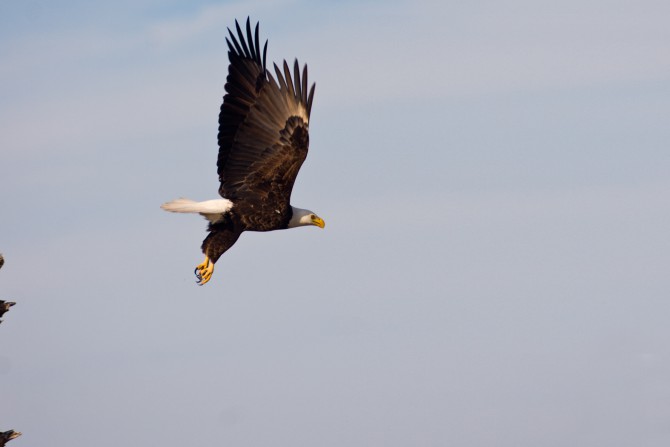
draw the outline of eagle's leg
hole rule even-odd
[[[205,255],[205,260],[195,268],[195,273],[198,279],[198,284],[203,285],[207,283],[211,278],[214,270],[214,263],[217,262],[221,255],[229,249],[236,241],[239,237],[242,231],[236,230],[229,216],[226,221],[226,215],[223,222],[214,224],[210,224],[209,229],[210,232],[203,242],[202,246],[202,250]]]
[[[207,283],[211,279],[214,269],[214,264],[207,255],[204,260],[204,261],[196,267],[194,272],[197,278],[197,282],[199,285],[203,285]]]

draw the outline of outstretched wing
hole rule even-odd
[[[229,28],[228,31],[231,39],[225,38],[229,49],[228,55],[229,63],[227,81],[225,87],[226,93],[220,111],[218,141],[219,146],[218,165],[218,173],[221,181],[227,160],[233,148],[235,137],[241,125],[247,117],[251,108],[256,102],[262,88],[267,83],[266,72],[266,64],[267,40],[266,40],[261,58],[259,42],[259,23],[256,24],[254,38],[252,36],[249,17],[247,19],[246,26],[247,41],[236,19],[235,23],[239,41]]]
[[[230,64],[225,96],[220,115],[218,171],[221,183],[220,195],[232,200],[241,199],[248,203],[262,203],[282,214],[289,205],[291,191],[299,169],[306,157],[309,143],[308,130],[309,119],[314,91],[314,85],[308,90],[306,65],[301,74],[299,64],[295,60],[293,76],[285,60],[283,66],[283,72],[275,65],[276,80],[265,68],[266,43],[261,61],[258,42],[258,24],[253,38],[248,20],[246,38],[237,24],[238,39],[231,33],[232,44],[228,40]]]

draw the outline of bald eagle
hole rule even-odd
[[[219,193],[222,198],[198,202],[182,198],[164,204],[160,207],[167,211],[185,213],[199,213],[209,221],[208,233],[201,246],[206,259],[194,269],[198,284],[203,285],[210,280],[214,270],[214,265],[223,253],[233,245],[244,231],[268,231],[313,225],[324,228],[325,222],[312,211],[295,207],[290,204],[291,193],[298,172],[307,155],[309,142],[308,127],[315,85],[308,89],[307,66],[300,72],[299,62],[295,60],[292,76],[288,63],[283,61],[283,70],[274,64],[275,78],[266,68],[267,39],[261,54],[259,42],[259,26],[257,22],[253,35],[248,17],[245,34],[236,20],[237,37],[229,28],[230,41],[227,37],[229,63],[225,94],[219,115],[218,156]]]

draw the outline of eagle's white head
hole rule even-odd
[[[308,210],[292,207],[293,214],[291,219],[288,224],[288,228],[292,228],[301,226],[314,225],[324,229],[325,223],[323,219],[322,219],[313,212]]]

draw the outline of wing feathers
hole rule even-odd
[[[228,49],[230,63],[225,96],[220,115],[219,140],[220,147],[218,164],[221,183],[220,193],[226,198],[233,199],[256,194],[269,194],[267,187],[272,184],[276,194],[284,194],[287,203],[299,168],[307,154],[308,137],[307,131],[314,90],[314,84],[309,88],[306,65],[301,69],[299,62],[295,60],[291,69],[285,59],[281,65],[273,64],[274,76],[266,70],[267,39],[263,47],[261,56],[259,29],[258,23],[253,29],[248,18],[244,30],[236,20],[234,32],[229,29]]]
[[[263,56],[262,65],[265,69],[266,65],[267,67],[266,62],[266,58],[268,41],[267,39],[264,45]]]
[[[286,61],[287,60],[284,60],[283,65],[286,83],[288,87],[290,98],[297,98],[296,93],[294,89],[293,80],[291,79],[291,75],[289,67]]]
[[[236,28],[244,54],[248,59],[253,59],[246,43],[244,37],[243,33],[236,19],[235,22]]]
[[[225,88],[226,92],[219,117],[219,133],[218,138],[219,146],[218,167],[219,177],[223,176],[223,169],[233,148],[236,135],[240,126],[246,118],[250,109],[256,102],[262,86],[267,83],[265,63],[260,58],[260,52],[257,39],[247,42],[240,26],[236,20],[236,34],[228,28],[229,39],[226,38],[229,51],[228,55],[230,63]],[[249,31],[251,22],[247,19]],[[264,53],[268,47],[266,42]]]
[[[277,77],[277,81],[280,87],[280,89],[286,89],[286,83],[280,70],[276,63],[273,63],[275,72]]]
[[[236,53],[240,55],[243,53],[243,52],[237,40],[230,29],[228,29],[228,31],[234,45],[234,49],[230,44],[230,40],[229,42],[227,38],[226,39],[228,42],[229,49],[231,53]]]
[[[307,107],[307,99],[308,85],[307,78],[308,80],[307,71],[307,65],[305,65],[303,69],[302,80],[302,84],[301,91],[302,95],[301,97],[303,102]],[[296,62],[297,64],[297,60],[296,58]],[[309,111],[308,114],[309,116]]]
[[[254,42],[254,38],[253,40],[252,33],[250,23],[250,19],[248,16],[246,23],[247,40],[250,42],[250,48],[251,58],[254,60],[259,60],[259,57],[253,44]]]
[[[304,103],[302,94],[302,90],[300,80],[300,69],[297,58],[296,60],[295,58],[294,64],[294,68],[295,90],[296,94],[295,96],[300,99],[300,101]]]
[[[307,113],[308,116],[311,116],[311,111],[313,99],[315,88],[315,84],[312,84],[312,86],[310,90],[306,105]]]

